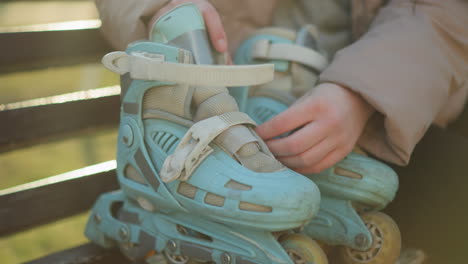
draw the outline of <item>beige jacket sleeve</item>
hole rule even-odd
[[[95,0],[96,6],[99,12],[101,21],[102,21],[101,29],[104,35],[114,48],[118,50],[125,50],[128,44],[134,41],[142,39],[146,39],[148,34],[147,30],[146,23],[156,12],[166,4],[170,0]]]
[[[381,9],[368,32],[353,44],[337,53],[332,63],[320,76],[321,82],[334,82],[347,87],[358,93],[377,110],[368,123],[358,143],[364,149],[381,158],[396,164],[403,165],[408,163],[413,149],[431,124],[444,126],[457,117],[463,108],[467,96],[468,86],[468,0],[424,0],[420,1],[394,0]]]

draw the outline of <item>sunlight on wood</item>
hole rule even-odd
[[[46,1],[42,2],[32,1],[25,1],[23,2],[18,2],[0,3],[0,26],[15,26],[61,22],[66,21],[96,19],[99,17],[93,1]]]
[[[101,21],[98,19],[92,19],[90,20],[81,20],[62,22],[51,23],[41,24],[28,25],[18,26],[10,26],[0,27],[0,32],[4,33],[9,32],[22,32],[45,31],[50,31],[69,30],[88,29],[99,28],[101,25]]]

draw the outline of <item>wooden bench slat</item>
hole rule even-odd
[[[0,61],[0,73],[5,73],[51,67],[52,66],[61,66],[84,63],[98,62],[103,55],[111,50],[110,46],[102,36],[99,30],[100,20],[85,20],[78,21],[8,28],[0,28],[0,50],[2,50],[2,58]]]
[[[95,264],[127,264],[131,262],[123,256],[115,249],[110,250],[101,248],[91,243],[88,243],[83,245],[73,248],[52,254],[26,263],[29,264]]]
[[[119,188],[115,174],[115,169],[116,165],[115,161],[109,161],[95,165],[52,177],[0,191],[0,237],[12,234],[34,227],[51,222],[83,212],[89,209],[100,194]]]
[[[118,86],[103,88],[38,99],[12,104],[0,105],[0,124],[2,124],[2,130],[0,134],[0,153],[3,152],[53,140],[61,139],[68,136],[75,135],[87,131],[118,126],[120,101],[119,95],[120,91]]]

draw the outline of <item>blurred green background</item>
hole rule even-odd
[[[0,189],[6,188],[109,160],[114,159],[115,149],[116,129],[91,134],[87,134],[80,137],[36,146],[0,154]],[[114,85],[118,83],[117,77],[97,63],[67,67],[51,68],[28,72],[18,72],[11,74],[0,75],[0,104],[21,101],[36,98]],[[18,263],[37,258],[46,254],[77,245],[86,241],[83,232],[87,216],[85,214],[5,238],[0,238],[0,263]],[[98,19],[98,15],[93,1],[23,1],[0,3],[0,28],[79,20]]]

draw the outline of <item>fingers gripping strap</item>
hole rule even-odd
[[[274,59],[285,60],[295,62],[311,67],[316,70],[320,71],[324,70],[327,65],[327,61],[325,57],[318,52],[306,47],[294,44],[276,43],[272,43],[266,39],[261,39],[254,43],[252,48],[251,55],[254,58],[274,60]]]
[[[216,137],[229,128],[236,125],[244,124],[257,125],[247,114],[240,112],[229,112],[218,116],[214,116],[195,123],[186,133],[173,153],[167,157],[160,172],[161,177],[164,182],[170,182],[177,179],[184,181],[188,179],[192,173],[198,166],[213,150],[209,145]]]
[[[233,66],[222,65],[222,66],[188,64],[178,63],[166,62],[163,54],[155,54],[143,52],[133,52],[130,55],[124,52],[113,52],[103,56],[102,63],[110,70],[121,75],[129,72],[132,79],[161,81],[198,86],[246,86],[262,84],[273,80],[274,68],[272,64]]]

